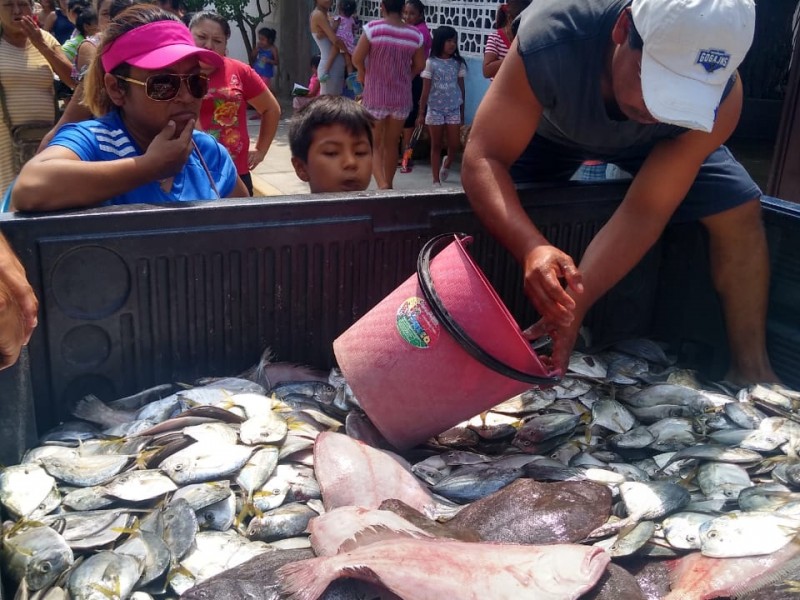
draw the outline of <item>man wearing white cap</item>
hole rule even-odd
[[[564,368],[582,320],[590,306],[634,267],[670,222],[700,220],[709,232],[712,276],[724,308],[732,359],[727,378],[736,383],[777,380],[766,354],[765,329],[769,276],[768,253],[760,212],[760,189],[723,145],[733,131],[741,114],[742,86],[736,72],[752,42],[755,19],[754,0],[537,0],[522,14],[515,43],[478,110],[464,156],[462,180],[469,199],[481,220],[523,265],[525,291],[543,319],[528,330],[530,337],[551,333],[554,338],[553,366]],[[635,175],[620,207],[590,243],[578,269],[571,258],[548,242],[522,209],[513,182],[567,179],[585,159],[607,160]]]

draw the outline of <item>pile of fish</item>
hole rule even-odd
[[[20,598],[122,599],[127,598],[362,600],[376,598],[604,598],[689,600],[724,597],[791,598],[800,591],[800,446],[799,393],[780,386],[758,385],[736,391],[700,383],[692,372],[675,367],[658,344],[647,340],[630,340],[591,354],[573,353],[568,375],[554,388],[529,390],[399,456],[367,420],[342,376],[271,361],[267,352],[258,365],[239,377],[203,381],[194,386],[163,385],[107,404],[89,395],[72,408],[76,418],[53,429],[15,465],[0,472],[0,503],[4,512],[2,563],[5,585]]]

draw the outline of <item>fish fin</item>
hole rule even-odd
[[[637,520],[631,517],[627,517],[618,521],[608,522],[595,529],[586,536],[586,540],[597,538],[607,537],[627,527],[635,526],[637,524]]]
[[[756,592],[763,588],[777,583],[800,574],[800,555],[796,551],[795,556],[791,558],[785,563],[773,571],[768,572],[749,581],[742,582],[736,585],[731,589],[730,596],[737,599],[747,596]],[[795,539],[788,543],[793,545],[800,550],[800,541]],[[777,552],[784,551],[782,549]]]
[[[328,585],[340,574],[327,567],[327,558],[313,558],[287,564],[281,567],[277,571],[278,578],[283,596],[291,600],[314,600],[321,597]],[[358,567],[353,567],[352,570],[358,570]]]
[[[19,584],[15,595],[13,600],[29,600],[30,596],[26,577],[23,577]]]
[[[337,549],[337,553],[347,552],[353,550],[358,547],[390,539],[404,538],[417,539],[427,539],[434,536],[407,529],[395,529],[385,525],[375,525],[364,528],[358,531],[351,537],[345,540]]]

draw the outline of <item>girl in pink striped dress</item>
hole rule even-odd
[[[383,18],[367,24],[353,56],[353,61],[359,73],[359,80],[365,85],[361,103],[376,120],[374,135],[373,173],[378,189],[392,189],[399,152],[399,140],[405,120],[412,108],[411,80],[424,69],[425,61],[422,35],[416,28],[405,24],[402,19],[404,0],[383,0],[381,5]]]

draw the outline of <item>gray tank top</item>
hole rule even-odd
[[[618,121],[608,116],[601,92],[601,81],[612,29],[620,13],[630,4],[630,0],[536,0],[522,14],[517,38],[530,85],[544,109],[537,134],[568,148],[597,157],[639,155],[658,140],[677,136],[688,129],[668,124],[647,125],[628,120]],[[733,77],[725,92],[725,96],[732,87]]]

